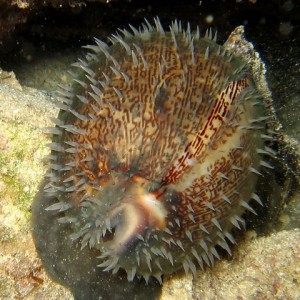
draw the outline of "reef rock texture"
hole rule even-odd
[[[73,0],[69,1],[61,0],[47,0],[43,1],[37,0],[0,0],[0,41],[17,28],[15,27],[21,26],[27,22],[32,16],[36,14],[40,14],[43,9],[48,7],[52,7],[57,9],[61,9],[62,7],[66,7],[70,9],[76,8],[80,8],[82,6],[86,6],[86,2],[92,2],[107,3],[112,1],[100,0],[87,0],[83,1],[79,0]]]
[[[283,231],[266,237],[256,238],[250,238],[242,243],[236,248],[232,259],[219,261],[214,268],[206,270],[204,273],[199,273],[196,279],[191,278],[183,280],[180,278],[175,278],[165,281],[162,298],[166,300],[174,300],[179,298],[183,300],[194,299],[201,300],[199,299],[211,300],[215,299],[222,300],[230,299],[247,300],[266,300],[281,299],[290,300],[299,299],[300,293],[300,230],[294,230],[292,231]],[[251,232],[248,232],[248,236],[251,237]]]
[[[40,177],[44,172],[42,165],[42,158],[49,151],[45,148],[46,138],[41,129],[50,123],[46,116],[53,113],[57,113],[51,104],[51,97],[34,89],[22,88],[12,72],[0,72],[0,101],[1,105],[0,112],[0,230],[0,299],[73,299],[68,291],[52,282],[47,276],[37,255],[31,238],[30,211],[32,199],[36,192]]]

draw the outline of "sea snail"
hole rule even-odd
[[[95,38],[95,45],[86,46],[90,51],[84,59],[75,63],[77,74],[70,88],[62,90],[59,116],[53,120],[56,125],[49,130],[53,135],[49,167],[45,184],[41,192],[43,198],[52,197],[56,201],[45,209],[42,214],[52,213],[57,222],[65,224],[69,227],[68,238],[78,245],[78,251],[87,247],[94,249],[98,256],[98,267],[115,274],[120,269],[124,269],[130,282],[135,276],[144,277],[147,282],[151,275],[161,281],[161,275],[170,274],[181,269],[195,273],[198,265],[203,269],[205,265],[212,265],[215,258],[219,258],[218,249],[222,248],[231,253],[229,243],[236,243],[231,233],[233,226],[239,229],[246,225],[242,216],[245,210],[254,211],[248,203],[252,199],[262,203],[255,191],[255,185],[260,172],[260,166],[270,167],[262,158],[266,135],[264,105],[256,89],[247,63],[217,43],[209,30],[204,37],[200,37],[199,28],[194,33],[188,25],[185,30],[180,21],[174,21],[168,30],[164,30],[157,17],[152,25],[147,21],[137,29],[131,26],[131,31],[121,30],[109,38],[110,45]]]

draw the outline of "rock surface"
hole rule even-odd
[[[256,238],[251,238],[238,245],[232,258],[228,260],[224,259],[216,263],[215,268],[206,270],[204,273],[198,273],[198,277],[194,279],[190,276],[184,279],[180,277],[165,281],[162,298],[166,300],[184,299],[227,300],[225,299],[248,300],[264,300],[283,299],[287,300],[300,299],[300,230],[294,230],[292,231],[283,231],[266,237]],[[248,232],[249,237],[252,232]]]
[[[23,89],[15,79],[14,74],[1,72],[2,79],[0,85],[0,177],[0,299],[72,299],[71,293],[51,280],[44,271],[40,260],[37,256],[31,236],[30,213],[31,203],[45,170],[42,164],[42,158],[49,152],[45,145],[48,140],[43,131],[43,127],[51,125],[47,117],[58,112],[51,103],[51,97],[34,89]]]

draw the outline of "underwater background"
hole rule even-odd
[[[208,269],[195,278],[191,275],[165,277],[162,286],[154,284],[148,288],[154,293],[147,292],[148,299],[267,299],[300,299],[300,197],[299,188],[300,152],[299,148],[300,134],[300,6],[299,1],[229,1],[140,1],[136,0],[104,1],[29,1],[0,1],[0,299],[73,299],[72,292],[51,280],[45,271],[37,255],[31,235],[31,204],[46,170],[42,160],[50,152],[45,145],[51,141],[42,128],[52,126],[49,117],[57,116],[58,110],[54,105],[57,100],[58,85],[67,85],[72,76],[68,73],[70,65],[86,52],[81,46],[93,43],[93,36],[104,40],[119,28],[128,28],[128,23],[137,26],[146,19],[151,20],[157,15],[166,28],[175,18],[186,24],[190,22],[192,29],[199,25],[203,36],[208,26],[218,31],[218,43],[223,44],[232,31],[239,25],[245,25],[245,38],[255,46],[267,68],[266,80],[272,95],[273,104],[277,118],[276,129],[277,138],[272,146],[277,155],[271,162],[275,169],[266,173],[257,185],[264,207],[254,206],[258,216],[246,213],[246,231],[238,234],[238,243],[233,249],[233,256],[224,256],[212,269]],[[116,287],[118,295],[112,295],[112,299],[131,299],[125,287],[122,295]],[[145,290],[141,286],[140,299],[145,299]],[[81,280],[79,272],[76,276]]]

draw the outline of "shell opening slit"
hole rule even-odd
[[[170,274],[180,269],[195,273],[198,265],[203,269],[205,265],[213,265],[215,258],[219,258],[218,246],[231,253],[230,244],[235,242],[230,232],[235,227],[241,229],[245,223],[242,215],[246,209],[254,211],[248,203],[251,198],[260,201],[254,193],[262,159],[257,150],[264,147],[264,108],[245,62],[217,43],[208,35],[200,37],[199,30],[184,29],[179,21],[174,21],[167,32],[163,29],[157,17],[153,27],[148,21],[138,29],[122,30],[110,37],[111,46],[95,38],[95,45],[86,46],[89,50],[85,60],[80,60],[74,64],[78,74],[70,88],[61,91],[60,113],[55,121],[48,174],[44,192],[46,196],[54,197],[58,200],[45,210],[57,213],[58,222],[69,224],[71,239],[80,246],[94,248],[99,252],[99,267],[116,274],[120,268],[127,272],[129,281],[136,276],[147,278],[154,275],[160,282],[162,274]]]

